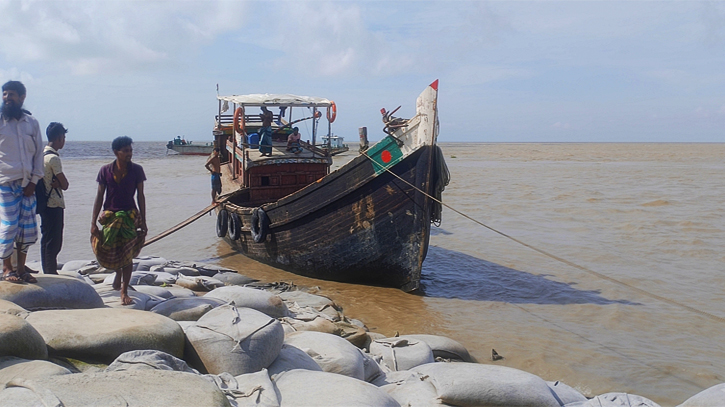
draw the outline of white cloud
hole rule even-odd
[[[269,31],[272,35],[271,41],[262,36],[256,40],[259,45],[267,45],[284,53],[275,63],[276,67],[291,66],[296,70],[312,72],[322,76],[362,74],[383,75],[395,74],[409,70],[413,64],[410,53],[395,46],[383,37],[381,33],[367,27],[363,12],[358,4],[345,2],[284,2],[285,14],[294,18],[280,18],[278,13],[273,13]],[[273,7],[280,7],[280,3],[275,2]]]
[[[0,69],[0,83],[4,83],[10,80],[18,80],[22,82],[27,86],[27,85],[35,83],[35,78],[29,73],[20,70],[16,68],[5,69],[7,70]]]
[[[117,72],[172,62],[191,48],[211,39],[220,32],[238,27],[239,18],[244,15],[245,3],[240,2],[134,1],[66,1],[0,0],[0,13],[3,17],[3,29],[0,33],[0,51],[8,61],[15,63],[32,62],[45,62],[56,68],[66,68],[72,72],[80,75],[104,72]]]

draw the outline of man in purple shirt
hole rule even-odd
[[[132,139],[127,136],[115,138],[111,146],[117,159],[101,168],[97,176],[98,190],[94,205],[91,229],[91,243],[99,264],[117,272],[113,285],[114,289],[119,290],[123,305],[130,305],[133,301],[128,295],[128,288],[132,272],[133,257],[137,257],[144,243],[147,230],[145,215],[145,200],[143,183],[146,179],[142,166],[132,163]],[[99,222],[103,226],[101,231],[98,227]],[[136,194],[136,202],[133,201]]]

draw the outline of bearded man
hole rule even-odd
[[[26,87],[20,81],[9,81],[2,86],[2,106],[0,111],[0,258],[3,262],[3,280],[15,283],[37,283],[36,279],[24,269],[28,249],[37,239],[35,185],[44,177],[43,142],[38,121],[26,110],[22,108],[26,95]],[[17,254],[17,269],[13,270],[11,258],[14,250]]]

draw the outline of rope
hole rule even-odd
[[[596,276],[600,278],[626,287],[645,295],[660,301],[689,311],[725,324],[725,318],[710,313],[650,292],[592,270],[572,262],[533,246],[496,229],[485,224],[458,210],[436,198],[421,190],[412,184],[375,161],[366,153],[361,153],[366,157],[375,165],[376,165],[424,195],[469,220],[491,231],[509,239],[521,245],[548,257],[577,269]]]
[[[161,239],[170,235],[175,232],[192,223],[211,211],[212,210],[219,205],[229,199],[229,196],[228,196],[208,206],[195,214],[184,221],[169,229],[150,239],[145,241],[143,247],[147,246]]]

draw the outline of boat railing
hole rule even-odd
[[[217,126],[231,126],[234,121],[233,114],[223,114],[215,116]],[[246,125],[261,126],[262,120],[259,115],[251,114],[245,114],[244,119]],[[278,114],[273,115],[273,122],[278,124],[282,123],[284,124],[283,118]]]

